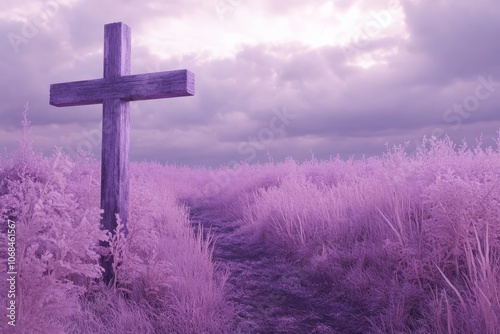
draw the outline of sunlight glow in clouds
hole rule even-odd
[[[263,150],[256,150],[255,161],[267,161],[267,149],[277,161],[290,156],[299,159],[309,158],[311,150],[316,156],[378,154],[386,150],[384,144],[418,140],[444,130],[456,140],[495,136],[499,126],[500,89],[492,90],[490,98],[481,102],[470,115],[453,108],[473,95],[479,77],[500,81],[499,48],[496,42],[500,26],[500,9],[494,0],[463,1],[443,0],[289,0],[285,1],[253,0],[106,0],[0,0],[0,61],[3,101],[0,107],[0,148],[14,149],[13,132],[20,133],[19,109],[28,101],[32,107],[31,120],[34,127],[35,143],[49,155],[53,145],[67,147],[71,153],[88,140],[85,133],[92,130],[100,131],[102,120],[99,105],[59,111],[48,104],[48,89],[51,83],[93,79],[102,77],[103,28],[106,23],[123,22],[132,27],[132,72],[136,74],[186,68],[196,73],[197,91],[193,98],[131,103],[131,160],[154,160],[216,165],[248,158],[248,151],[241,153],[238,149],[242,143],[252,145],[252,139],[267,128],[274,111],[287,107],[298,119],[289,122],[283,132],[283,139],[278,135]],[[91,153],[100,156],[100,145],[96,139]],[[49,12],[52,3],[59,3],[59,10]]]
[[[146,46],[156,55],[165,60],[183,54],[198,54],[209,60],[233,57],[245,45],[271,44],[269,45],[298,44],[313,48],[347,45],[360,49],[370,46],[372,40],[388,37],[401,37],[407,34],[402,7],[385,4],[376,9],[369,11],[363,9],[360,3],[346,9],[338,8],[333,1],[327,1],[321,6],[308,6],[280,15],[262,10],[258,4],[242,3],[235,7],[231,15],[214,21],[213,12],[199,11],[195,13],[198,17],[195,21],[201,23],[194,28],[192,26],[193,20],[172,19],[166,20],[159,19],[150,21],[144,26],[142,33],[137,39],[137,44]],[[371,57],[351,60],[352,65],[366,67],[383,62],[384,55],[392,55],[393,53],[378,52]],[[183,38],[177,38],[180,32]]]
[[[380,49],[369,53],[365,53],[361,55],[356,57],[356,56],[352,58],[352,60],[347,62],[348,64],[366,69],[370,68],[376,65],[388,65],[388,58],[392,56],[397,55],[399,51],[399,47],[397,46],[390,49]]]
[[[402,7],[393,3],[389,3],[389,5],[380,9],[368,11],[362,10],[360,6],[356,6],[350,7],[347,13],[337,14],[335,18],[339,21],[339,28],[342,34],[337,34],[338,42],[336,45],[342,45],[348,59],[348,64],[366,69],[376,65],[387,64],[386,58],[394,55],[398,53],[398,47],[394,47],[389,50],[377,49],[371,52],[359,52],[373,47],[372,43],[374,40],[386,38],[395,38],[403,41],[408,35],[404,13]]]

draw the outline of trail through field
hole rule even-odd
[[[253,238],[251,234],[240,229],[243,224],[241,220],[224,218],[224,211],[206,208],[190,208],[190,215],[194,228],[203,227],[205,238],[209,229],[214,239],[214,248],[213,259],[218,266],[229,271],[228,287],[229,301],[233,303],[237,310],[234,333],[249,334],[268,334],[279,333],[296,334],[362,333],[361,327],[366,324],[359,309],[342,301],[341,293],[336,293],[333,285],[308,276],[302,271],[300,265],[275,254]]]

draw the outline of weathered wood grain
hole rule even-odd
[[[101,207],[104,211],[101,223],[103,228],[113,233],[117,228],[116,214],[118,214],[124,226],[124,232],[126,236],[128,232],[129,190],[129,165],[130,127],[130,112],[129,101],[144,100],[185,96],[192,96],[195,92],[195,77],[193,73],[187,70],[180,70],[134,75],[130,75],[131,69],[131,32],[128,26],[120,22],[105,25],[104,44],[104,71],[102,79],[80,81],[52,84],[50,88],[50,104],[57,107],[96,104],[103,104],[103,123],[101,175]],[[113,258],[102,257],[100,262],[104,269],[104,281],[109,284],[115,279],[112,266]],[[109,247],[108,243],[103,241],[102,246]]]
[[[129,103],[113,96],[104,96],[103,102],[103,128],[101,160],[101,209],[104,210],[101,223],[104,229],[114,233],[117,227],[116,214],[118,214],[124,226],[123,232],[127,235],[128,229],[129,183],[129,171],[128,160],[130,135],[130,110]],[[131,31],[127,25],[119,23],[105,25],[104,49],[103,80],[115,80],[131,74]],[[101,265],[104,269],[104,279],[108,284],[114,280],[113,266],[113,258],[102,257],[100,261]],[[100,245],[107,247],[109,245],[105,242]],[[68,94],[70,98],[75,97]]]
[[[116,227],[115,213],[119,213],[126,230],[128,221],[129,184],[128,173],[128,163],[130,120],[130,111],[129,104],[114,96],[103,96],[103,130],[102,142],[101,179],[101,207],[104,211],[102,222],[104,228],[112,232]],[[104,80],[116,80],[131,73],[131,31],[127,25],[119,23],[105,25],[104,52]]]
[[[59,107],[97,104],[101,104],[106,98],[117,98],[127,101],[133,101],[188,96],[193,96],[195,92],[195,80],[194,73],[184,69],[180,70],[125,76],[108,79],[101,79],[52,84],[50,87],[50,104]]]

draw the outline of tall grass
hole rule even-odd
[[[128,239],[115,238],[115,255],[121,262],[116,269],[119,284],[112,287],[105,286],[101,280],[101,269],[98,262],[101,251],[98,240],[107,240],[108,236],[100,228],[99,190],[100,184],[99,163],[91,157],[83,156],[71,158],[56,148],[52,157],[44,157],[33,150],[25,111],[23,137],[18,151],[2,159],[0,170],[0,212],[1,216],[0,251],[3,268],[7,261],[7,218],[16,221],[16,247],[17,283],[16,290],[17,320],[15,328],[7,325],[5,313],[8,300],[6,279],[0,280],[0,305],[3,311],[0,332],[24,333],[226,333],[231,324],[232,310],[225,301],[224,290],[225,274],[217,271],[212,261],[209,242],[195,236],[189,223],[188,209],[180,203],[171,185],[178,183],[168,181],[157,164],[133,164],[131,172],[131,207]]]
[[[255,191],[253,202],[242,209],[247,220],[262,237],[263,241],[276,246],[278,252],[295,256],[307,263],[310,271],[333,282],[343,281],[353,300],[360,298],[360,287],[367,286],[369,293],[363,293],[363,303],[373,311],[374,316],[368,315],[369,321],[380,332],[498,333],[500,329],[500,236],[500,154],[492,149],[468,148],[465,144],[457,148],[448,140],[428,139],[419,149],[415,157],[406,157],[403,147],[397,147],[383,157],[347,162],[337,159],[300,166],[301,172],[295,172],[281,179],[276,186]],[[345,265],[349,252],[357,257]],[[338,171],[350,171],[342,175]]]
[[[85,333],[231,333],[234,311],[225,299],[225,283],[229,275],[218,270],[212,259],[211,240],[202,240],[202,233],[194,233],[190,225],[189,210],[211,209],[227,220],[243,220],[245,228],[270,249],[298,264],[306,277],[331,288],[324,299],[337,298],[360,312],[357,327],[369,333],[500,333],[500,152],[495,149],[453,144],[450,140],[425,139],[414,156],[406,156],[404,145],[389,149],[384,156],[344,161],[337,157],[326,161],[311,160],[299,165],[291,159],[279,164],[243,164],[236,169],[224,167],[217,169],[164,166],[154,163],[131,164],[131,207],[128,240],[115,239],[115,254],[122,264],[115,266],[120,284],[107,288],[100,281],[98,240],[108,237],[99,228],[99,164],[91,157],[68,157],[59,149],[47,158],[33,152],[26,117],[23,123],[25,130],[18,152],[0,160],[0,207],[3,223],[9,218],[18,221],[19,302],[17,332]],[[0,258],[6,263],[6,229],[2,228],[0,236]],[[0,281],[0,307],[6,308],[6,280]],[[12,330],[1,321],[0,331]]]

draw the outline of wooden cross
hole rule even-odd
[[[104,34],[104,78],[101,79],[53,84],[50,87],[50,104],[58,107],[97,104],[103,104],[102,143],[101,186],[101,207],[104,211],[101,223],[104,228],[112,233],[116,230],[117,224],[114,214],[119,214],[120,218],[124,225],[124,234],[128,233],[127,225],[128,221],[129,197],[129,164],[128,160],[129,150],[130,114],[129,101],[143,100],[189,96],[193,96],[195,91],[195,78],[193,73],[187,70],[181,70],[135,75],[130,75],[131,33],[128,26],[120,22],[105,25]],[[109,284],[115,279],[112,267],[113,258],[103,257],[100,264],[104,267],[104,281]],[[101,246],[110,247],[107,242]]]

